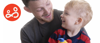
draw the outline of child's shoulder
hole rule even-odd
[[[59,32],[66,31],[66,29],[65,29],[61,27],[62,28],[58,28],[58,29],[54,31],[61,31]]]
[[[54,33],[62,35],[65,34],[66,29],[62,28],[58,28],[60,29],[57,29]]]
[[[90,37],[83,31],[81,31],[81,35],[76,39],[80,39],[84,41],[86,40],[90,40]]]
[[[84,36],[89,37],[84,31],[81,31],[81,35]]]

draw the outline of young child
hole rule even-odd
[[[90,38],[80,29],[83,27],[92,19],[92,11],[90,6],[86,1],[82,0],[81,1],[79,0],[72,0],[66,4],[65,9],[62,15],[61,16],[62,24],[62,28],[59,29],[54,32],[49,38],[48,42],[51,43],[58,43],[59,42],[58,38],[64,38],[64,40],[65,40],[69,43],[68,39],[69,41],[69,38],[72,42],[70,43],[90,43]]]

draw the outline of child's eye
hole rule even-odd
[[[70,14],[66,13],[64,14],[68,15]]]

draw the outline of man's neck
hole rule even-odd
[[[36,18],[39,23],[42,24],[47,23],[43,21]]]
[[[78,29],[67,30],[67,33],[69,37],[71,37],[75,36],[79,33],[80,29],[81,28],[76,28]]]
[[[45,24],[47,22],[38,22],[41,24]]]

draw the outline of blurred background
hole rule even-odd
[[[4,0],[0,1],[0,6],[1,4],[0,9],[0,43],[21,43],[20,38],[20,31],[23,26],[34,17],[32,14],[27,12],[23,9],[24,5],[21,0]],[[92,19],[85,27],[86,30],[91,39],[91,43],[100,43],[99,39],[100,41],[100,4],[99,6],[100,2],[99,0],[86,0],[90,5],[92,9],[93,13],[93,18]],[[21,15],[19,19],[15,21],[9,21],[4,18],[3,11],[6,5],[11,4],[9,3],[13,3],[19,6],[21,10]],[[53,9],[57,9],[63,11],[64,9],[65,4],[71,0],[51,0],[51,1],[53,5]]]

